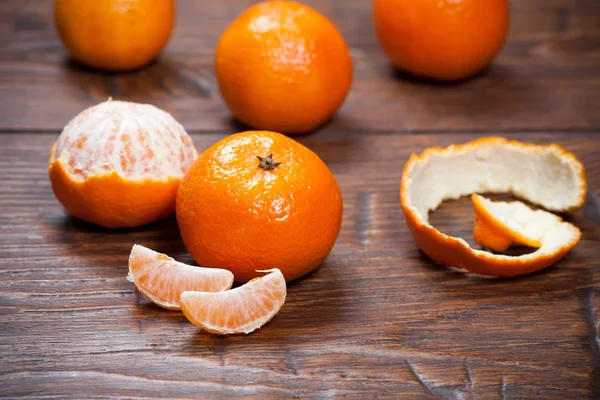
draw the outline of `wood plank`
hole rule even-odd
[[[331,18],[343,33],[351,49],[355,65],[355,81],[344,107],[327,128],[337,130],[388,131],[447,131],[600,129],[600,3],[595,0],[522,0],[512,3],[512,21],[509,41],[495,63],[481,76],[458,85],[441,85],[416,81],[394,71],[379,48],[372,25],[371,2],[360,0],[305,1]],[[157,62],[139,72],[117,75],[91,71],[70,62],[54,31],[50,3],[44,0],[4,0],[0,7],[0,130],[59,130],[78,112],[109,97],[151,103],[169,111],[190,131],[226,131],[243,129],[234,124],[218,93],[212,66],[215,45],[220,34],[231,20],[253,1],[233,0],[221,2],[178,1],[178,23],[173,36],[164,53]]]
[[[248,395],[257,398],[403,397],[412,398],[597,398],[600,394],[600,348],[598,344],[598,305],[600,262],[600,208],[597,196],[600,185],[600,136],[584,132],[554,133],[512,133],[510,138],[541,143],[558,142],[585,162],[591,194],[583,210],[565,216],[583,230],[582,242],[555,267],[518,279],[483,279],[438,266],[418,251],[404,222],[397,196],[402,167],[410,154],[429,146],[467,142],[480,134],[366,134],[341,132],[324,132],[299,138],[326,161],[340,183],[345,203],[342,231],[331,255],[315,272],[289,285],[288,298],[280,313],[259,331],[247,336],[217,337],[201,332],[180,314],[150,305],[125,279],[129,249],[137,242],[193,264],[180,240],[174,217],[138,229],[104,230],[69,217],[54,198],[47,177],[47,153],[57,134],[0,133],[0,396],[81,398],[86,397],[223,397]],[[445,203],[430,218],[442,231],[471,240],[472,208],[467,198]],[[197,134],[192,137],[201,151],[224,134]]]

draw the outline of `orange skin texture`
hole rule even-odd
[[[54,16],[56,28],[63,43],[74,59],[90,67],[111,71],[133,70],[141,67],[153,60],[168,42],[174,24],[175,14],[175,0],[95,0],[91,1],[71,0],[55,0]]]
[[[313,9],[292,1],[271,1],[254,5],[241,14],[223,33],[217,45],[215,63],[216,75],[224,101],[237,119],[254,128],[293,134],[304,133],[314,130],[332,117],[342,104],[349,90],[352,80],[352,63],[347,45],[336,27],[325,17]]]
[[[483,247],[486,247],[497,252],[503,252],[509,248],[511,244],[518,244],[533,247],[540,247],[542,243],[538,240],[533,240],[524,236],[518,232],[513,231],[507,227],[493,215],[482,205],[479,199],[476,195],[472,195],[472,199],[474,207],[475,218],[473,235],[476,242]]]
[[[413,75],[445,81],[454,81],[467,78],[483,70],[493,59],[502,48],[508,32],[509,20],[509,0],[374,0],[374,17],[376,32],[382,48],[395,66]]]
[[[236,282],[246,282],[260,275],[255,270],[278,267],[288,281],[298,278],[319,266],[331,251],[340,230],[343,209],[341,192],[334,177],[324,162],[313,152],[292,139],[274,132],[250,131],[230,136],[216,143],[198,157],[184,176],[177,195],[176,213],[183,242],[198,264],[205,267],[223,268],[232,271]],[[257,156],[265,157],[272,153],[274,160],[282,164],[270,170],[259,168]]]
[[[420,219],[416,212],[409,208],[410,198],[409,180],[412,167],[419,159],[429,157],[431,153],[448,151],[450,150],[437,147],[427,149],[420,155],[413,153],[405,165],[400,186],[400,202],[407,225],[418,247],[430,258],[437,263],[467,270],[476,274],[503,277],[513,277],[530,273],[544,269],[556,263],[568,253],[580,239],[581,233],[574,243],[568,243],[560,247],[555,253],[540,255],[534,259],[523,259],[516,257],[511,257],[500,259],[489,253],[483,254],[475,252],[467,243],[457,238],[446,235]],[[479,139],[463,145],[450,146],[457,151],[468,146],[478,146],[486,142],[503,141],[507,143],[519,143],[514,141],[492,137]],[[581,173],[583,188],[576,208],[580,207],[585,202],[586,184],[584,169]],[[579,162],[574,155],[559,147],[559,149],[563,156],[575,159]],[[520,144],[521,146],[535,148],[540,146],[528,144]]]
[[[133,181],[122,178],[118,173],[114,172],[99,176],[92,176],[82,181],[73,179],[59,159],[49,166],[49,175],[54,193],[57,198],[70,214],[87,222],[108,228],[119,228],[140,226],[168,216],[175,210],[174,200],[181,179],[171,178],[163,181],[148,179],[140,181]]]

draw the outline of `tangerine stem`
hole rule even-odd
[[[265,157],[256,156],[260,161],[260,162],[258,166],[259,167],[266,170],[270,170],[275,168],[281,164],[281,162],[279,162],[273,161],[272,157],[272,153]]]

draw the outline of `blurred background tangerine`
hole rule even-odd
[[[591,75],[597,59],[597,6],[588,1],[551,3],[529,0],[511,1],[509,14],[507,1],[478,2],[473,0],[451,1],[365,0],[331,1],[308,0],[303,3],[328,20],[341,35],[352,59],[352,82],[345,97],[334,102],[338,108],[334,118],[300,127],[301,132],[324,127],[335,130],[396,131],[483,130],[494,126],[497,130],[559,128],[585,129],[598,119],[598,114],[588,98],[589,88],[585,91],[576,83]],[[238,122],[221,96],[215,66],[216,49],[220,38],[230,25],[257,1],[230,0],[209,5],[189,0],[103,0],[89,3],[72,0],[11,2],[3,2],[2,19],[10,22],[3,37],[2,58],[10,61],[2,80],[3,105],[2,120],[8,129],[59,129],[82,109],[112,97],[118,99],[153,104],[172,113],[189,131],[239,131],[249,126]],[[307,105],[327,97],[314,92],[307,95]],[[333,115],[337,107],[317,105],[317,109],[327,109],[326,115]],[[455,81],[459,83],[445,83],[415,76]],[[110,46],[117,48],[116,55],[103,52]],[[299,109],[295,116],[315,112]],[[258,129],[267,123],[249,123]],[[265,74],[265,81],[276,81]],[[310,35],[308,26],[302,37]],[[555,95],[557,85],[562,95]]]

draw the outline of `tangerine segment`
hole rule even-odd
[[[541,210],[534,211],[521,202],[495,202],[473,193],[472,198],[475,214],[474,237],[475,241],[482,246],[498,252],[505,251],[512,243],[536,248],[540,247],[545,233],[555,228],[556,223],[562,223],[562,219],[551,213]]]
[[[140,245],[134,245],[129,258],[129,271],[128,278],[144,296],[154,303],[164,308],[177,310],[181,308],[179,301],[182,292],[192,290],[207,292],[217,292],[231,289],[233,281],[233,274],[227,270],[219,269],[196,267],[179,262],[167,256]]]
[[[250,333],[264,325],[276,315],[286,300],[286,284],[284,276],[278,268],[258,272],[268,272],[267,275],[257,278],[237,288],[228,291],[212,293],[193,291],[186,291],[181,294],[181,309],[190,322],[209,332],[224,335],[233,334]]]
[[[510,192],[553,211],[564,211],[576,209],[584,203],[586,192],[586,180],[583,166],[575,156],[556,144],[546,146],[529,144],[492,137],[461,145],[452,145],[445,149],[435,148],[426,149],[421,155],[413,154],[404,167],[400,192],[401,205],[409,228],[418,246],[436,262],[465,269],[478,274],[509,277],[533,272],[545,268],[561,259],[580,240],[581,232],[571,224],[558,224],[541,238],[541,247],[532,253],[519,256],[498,255],[471,248],[463,239],[451,237],[440,232],[428,223],[428,212],[437,208],[445,199],[452,199],[478,192]]]

